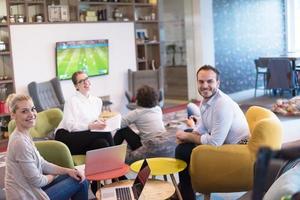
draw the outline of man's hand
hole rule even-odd
[[[176,132],[176,141],[178,144],[185,143],[190,143],[201,144],[200,137],[201,137],[198,133],[194,132],[185,132],[180,130]]]
[[[191,118],[187,118],[189,119],[186,119],[185,123],[186,123],[188,127],[194,128],[195,124],[194,120]]]
[[[180,130],[176,132],[176,141],[178,144],[185,143],[186,142],[187,134],[189,133]]]
[[[194,128],[198,120],[196,116],[192,115],[190,117],[186,119],[185,123],[186,123],[188,127]]]

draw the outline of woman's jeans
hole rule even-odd
[[[73,178],[67,175],[61,175],[56,178],[49,184],[41,188],[44,190],[51,200],[70,200],[68,199],[77,200],[88,200],[88,190],[89,184],[87,180],[85,180],[81,183]]]

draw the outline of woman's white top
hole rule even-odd
[[[63,118],[58,127],[56,130],[60,129],[64,129],[69,131],[70,132],[81,131],[88,130],[88,125],[92,122],[98,119],[101,113],[102,107],[102,99],[91,95],[85,96],[79,92],[77,91],[75,95],[71,97],[68,101],[65,102],[64,109],[64,113]]]

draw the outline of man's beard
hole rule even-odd
[[[214,97],[215,92],[216,94],[217,88],[216,88],[212,90],[209,90],[210,93],[211,91],[211,95],[209,96],[205,96],[201,95],[204,93],[199,89],[198,90],[199,94],[205,99],[210,99],[213,95]]]

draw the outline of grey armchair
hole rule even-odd
[[[63,111],[63,106],[65,101],[64,98],[60,84],[59,80],[56,78],[54,78],[49,81],[42,82],[38,83],[34,81],[28,84],[28,89],[29,93],[32,98],[37,110],[37,112],[40,112],[49,108],[59,108]]]
[[[128,72],[128,91],[125,92],[126,97],[129,103],[127,104],[127,108],[131,110],[136,108],[136,102],[135,104],[137,90],[141,87],[141,86],[146,85],[150,86],[157,90],[157,91],[159,95],[159,106],[163,108],[164,102],[164,81],[163,70],[161,66],[159,69],[155,70],[149,70],[133,71],[129,69]]]

